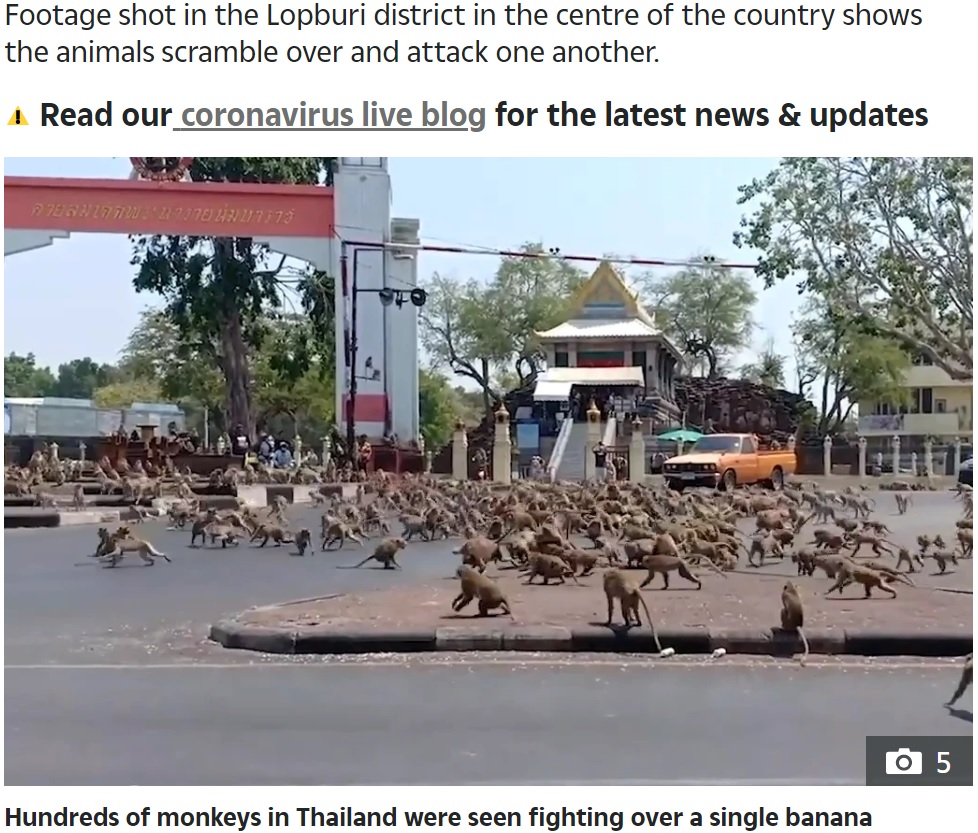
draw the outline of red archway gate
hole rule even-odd
[[[329,241],[334,237],[334,199],[332,187],[313,185],[294,185],[59,178],[4,177],[4,222],[5,230],[53,232],[56,237],[76,232],[183,235],[204,237],[307,238]],[[5,254],[14,252],[7,247],[5,239]]]

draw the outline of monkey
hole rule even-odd
[[[947,546],[943,540],[943,537],[939,534],[934,537],[933,541],[933,545],[936,549],[941,550],[947,549]]]
[[[599,557],[596,553],[575,549],[570,549],[565,551],[561,557],[575,573],[581,577],[586,577],[591,575],[599,562]],[[580,573],[576,572],[580,569]]]
[[[970,528],[962,528],[957,531],[957,539],[962,551],[962,558],[967,559],[973,557],[973,530]]]
[[[230,544],[237,546],[242,532],[240,528],[234,525],[215,522],[208,525],[205,529],[206,536],[209,536],[211,545],[214,545],[219,539],[223,550]]]
[[[815,550],[807,546],[794,551],[791,556],[791,561],[797,565],[797,575],[801,576],[804,575],[813,576],[816,566],[816,560],[817,556]]]
[[[908,584],[912,586],[916,586],[913,581],[908,578],[897,569],[878,561],[865,562],[865,566],[882,574],[889,581],[900,581]]]
[[[861,584],[865,592],[865,598],[871,598],[871,591],[875,587],[889,594],[892,599],[897,597],[896,591],[891,587],[884,576],[878,572],[863,566],[851,563],[845,563],[840,567],[835,584],[824,594],[827,596],[836,590],[840,592],[845,587],[854,582]]]
[[[251,543],[261,538],[260,548],[265,547],[270,539],[274,541],[276,547],[280,546],[284,543],[293,543],[294,539],[290,534],[280,526],[273,524],[263,523],[255,530],[250,539]]]
[[[337,543],[337,549],[341,549],[347,540],[357,544],[362,548],[364,545],[363,540],[353,532],[349,525],[343,522],[334,522],[328,526],[323,535],[323,539],[321,548],[323,552],[332,548],[333,543]]]
[[[831,529],[815,529],[813,532],[814,539],[811,543],[816,544],[816,549],[824,549],[836,551],[840,550],[845,543],[845,539],[843,535]]]
[[[862,498],[850,495],[843,494],[841,497],[842,503],[854,513],[854,517],[868,519],[871,512],[875,506],[875,502],[868,498]]]
[[[299,556],[305,556],[306,549],[311,547],[312,540],[310,531],[306,528],[302,528],[297,532],[294,542]]]
[[[100,558],[107,554],[114,546],[114,541],[113,536],[106,527],[100,527],[97,533],[99,538],[99,542],[96,551],[88,557]]]
[[[891,530],[883,522],[872,520],[863,520],[863,529],[871,531],[881,537],[890,534]]]
[[[973,652],[966,656],[962,674],[958,685],[950,700],[944,704],[947,708],[951,708],[964,694],[971,685],[973,680]]]
[[[832,522],[836,522],[835,509],[827,503],[817,502],[814,505],[813,515],[818,523],[827,523],[831,519]]]
[[[854,533],[850,541],[852,548],[852,557],[855,558],[863,545],[869,545],[875,555],[880,556],[884,555],[885,553],[892,554],[892,545],[874,533],[863,531]]]
[[[44,492],[39,492],[35,498],[37,506],[45,508],[53,509],[57,508],[57,502],[54,496]]]
[[[601,537],[604,531],[602,523],[596,519],[590,522],[584,531],[584,535],[592,542],[593,548],[598,549],[600,546]]]
[[[894,496],[899,516],[905,515],[912,504],[912,496],[908,493],[895,492]]]
[[[85,507],[85,496],[84,489],[82,484],[76,484],[73,490],[72,507],[77,511],[82,511]]]
[[[396,553],[400,550],[406,548],[406,540],[402,537],[392,537],[383,539],[376,547],[373,553],[354,566],[354,568],[359,568],[372,560],[380,562],[385,570],[394,569],[402,569],[401,565],[396,562]]]
[[[649,555],[642,559],[642,563],[649,573],[638,588],[643,589],[651,583],[657,574],[662,574],[664,582],[663,589],[669,589],[669,572],[676,571],[680,576],[697,585],[697,590],[702,589],[702,582],[692,573],[687,562],[681,556],[657,555]]]
[[[727,543],[705,541],[699,538],[693,538],[688,545],[688,551],[691,555],[704,556],[716,564],[722,564],[728,561],[727,556],[732,556],[735,563],[736,559],[736,552]]]
[[[134,513],[134,517],[129,518],[134,522],[141,525],[147,518],[155,517],[155,515],[151,509],[134,504],[129,507],[130,512]]]
[[[837,521],[837,526],[843,530],[848,535],[854,534],[859,527],[859,523],[857,520],[849,518],[842,518]]]
[[[939,574],[945,574],[948,562],[956,566],[958,565],[957,557],[955,552],[951,550],[936,550],[924,557],[933,559],[937,563],[939,570]]]
[[[201,537],[202,541],[206,541],[205,528],[210,524],[217,520],[217,515],[216,511],[212,509],[208,509],[203,517],[199,517],[194,520],[191,531],[191,539],[190,546],[193,547],[198,536]]]
[[[638,586],[620,570],[610,569],[603,575],[603,587],[607,602],[608,614],[605,625],[610,627],[612,623],[614,610],[614,601],[618,600],[625,626],[629,628],[633,617],[636,626],[641,627],[639,607],[644,609],[653,637],[657,650],[662,654],[662,647],[650,612]]]
[[[462,564],[476,568],[480,573],[484,572],[489,563],[502,560],[502,555],[499,544],[495,541],[485,537],[478,536],[464,541],[460,548],[455,550],[453,554],[462,555]]]
[[[551,578],[556,580],[561,584],[565,584],[567,576],[572,578],[575,584],[579,584],[574,571],[559,556],[534,553],[530,557],[527,566],[524,571],[527,575],[527,580],[525,584],[530,585],[536,576],[542,577],[544,586],[548,584]]]
[[[401,537],[410,542],[417,535],[424,541],[429,541],[429,535],[426,522],[422,516],[405,514],[399,518],[403,526]]]
[[[153,557],[162,558],[168,562],[172,560],[164,553],[156,550],[150,542],[142,539],[128,536],[128,528],[124,527],[117,531],[117,537],[113,539],[113,549],[106,553],[101,560],[109,567],[115,567],[125,554],[132,552],[136,553],[143,561],[145,565],[151,566],[155,564]],[[124,528],[127,534],[123,537],[118,534]]]
[[[803,645],[803,653],[800,659],[800,665],[805,666],[809,652],[809,644],[803,629],[804,619],[804,611],[800,595],[795,585],[790,581],[786,581],[783,587],[781,598],[782,607],[781,612],[781,627],[783,631],[797,632]]]
[[[327,496],[321,492],[320,492],[318,488],[309,490],[309,496],[313,506],[320,508],[324,507],[327,502]]]
[[[782,546],[774,536],[770,534],[766,534],[762,536],[757,536],[752,539],[747,558],[748,565],[752,567],[763,567],[765,556],[775,556],[783,558],[784,552]],[[755,563],[754,558],[755,553],[759,555],[759,563]]]
[[[454,612],[458,613],[474,599],[478,598],[478,616],[483,617],[488,616],[490,611],[499,608],[504,615],[513,616],[508,600],[495,581],[469,566],[464,564],[457,567],[456,574],[461,583],[461,591],[451,604]]]
[[[898,549],[896,569],[898,570],[902,564],[906,563],[909,572],[915,572],[914,561],[923,569],[924,565],[923,559],[919,554],[910,552],[908,548],[902,547]]]
[[[836,554],[816,554],[814,560],[814,566],[822,570],[828,579],[835,580],[844,566],[850,563],[848,557]]]

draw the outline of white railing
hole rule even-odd
[[[567,447],[570,436],[573,430],[573,419],[569,418],[565,418],[562,423],[548,464],[547,472],[551,483],[556,480],[558,470]]]

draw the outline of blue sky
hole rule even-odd
[[[704,159],[631,159],[587,158],[581,159],[391,158],[394,216],[420,217],[422,237],[427,241],[511,249],[526,241],[541,241],[566,253],[599,254],[613,252],[636,257],[683,259],[705,251],[731,261],[752,262],[752,254],[735,248],[731,240],[743,211],[736,205],[737,187],[769,171],[779,160],[768,158]],[[156,303],[154,296],[136,293],[131,286],[130,245],[123,235],[77,235],[50,247],[13,256],[4,260],[4,352],[34,353],[42,364],[53,365],[85,355],[102,362],[114,362],[141,310]],[[125,178],[131,169],[126,158],[5,158],[5,174],[16,175]],[[790,324],[799,299],[789,284],[765,291],[758,285],[756,348],[770,336],[784,355],[791,357]],[[499,262],[494,258],[422,253],[420,267],[422,278],[433,271],[463,277],[490,277]]]

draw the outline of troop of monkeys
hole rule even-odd
[[[86,507],[83,478],[94,476],[101,495],[118,495],[137,502],[146,498],[174,497],[191,501],[194,496],[192,486],[200,480],[187,466],[177,469],[170,456],[165,456],[160,464],[138,460],[130,464],[124,457],[114,462],[104,456],[95,462],[60,458],[58,445],[53,443],[44,450],[35,451],[26,466],[5,465],[5,496],[34,498],[37,505],[46,508],[58,508],[62,503],[44,488],[48,485],[58,487],[75,483],[70,508],[80,510]],[[311,484],[340,482],[356,479],[356,474],[328,462],[325,466],[312,465],[304,462],[292,469],[269,468],[262,463],[245,461],[241,467],[214,468],[205,479],[210,486],[227,486],[266,484]]]
[[[894,582],[914,586],[908,575],[931,558],[941,572],[974,553],[970,492],[959,494],[965,512],[956,525],[956,549],[949,548],[941,536],[919,535],[916,553],[890,543],[886,524],[872,518],[873,502],[853,488],[838,492],[809,488],[786,488],[778,493],[743,490],[730,493],[676,492],[631,483],[581,484],[517,483],[505,489],[477,481],[459,483],[422,478],[392,479],[382,475],[371,483],[375,498],[365,502],[362,487],[353,501],[311,492],[312,501],[323,509],[319,531],[321,550],[341,549],[347,541],[362,547],[371,536],[382,536],[371,553],[352,568],[375,561],[385,569],[401,569],[397,554],[410,542],[460,537],[459,594],[452,600],[452,610],[461,611],[475,601],[480,617],[497,611],[512,616],[512,605],[497,581],[485,574],[491,564],[519,569],[528,583],[575,582],[600,567],[610,626],[616,604],[625,626],[640,626],[642,610],[661,651],[654,624],[641,592],[660,574],[668,588],[671,572],[701,589],[696,566],[719,574],[736,569],[743,553],[749,567],[762,567],[768,559],[791,559],[800,576],[812,576],[819,569],[832,581],[826,596],[857,583],[869,598],[875,588],[895,598]],[[192,498],[175,501],[167,512],[174,528],[191,527],[191,544],[236,545],[246,537],[260,546],[291,544],[299,556],[313,550],[312,533],[306,528],[288,531],[285,498],[277,498],[263,516],[243,505],[231,511],[205,510]],[[808,654],[803,601],[795,582],[786,581],[781,592],[780,629],[797,634],[803,647],[802,663]],[[147,564],[162,556],[123,527],[110,535],[122,544],[98,553],[114,564],[125,552],[136,552]],[[900,515],[912,506],[910,494],[896,492],[894,498]],[[737,526],[737,520],[753,517],[756,530],[746,537]],[[800,541],[808,523],[834,521],[834,527],[813,527],[810,541]],[[623,568],[643,567],[647,576],[639,583]],[[572,535],[590,540],[589,550],[571,544]],[[897,558],[893,566],[882,561],[886,553]],[[867,548],[872,560],[858,561]]]

